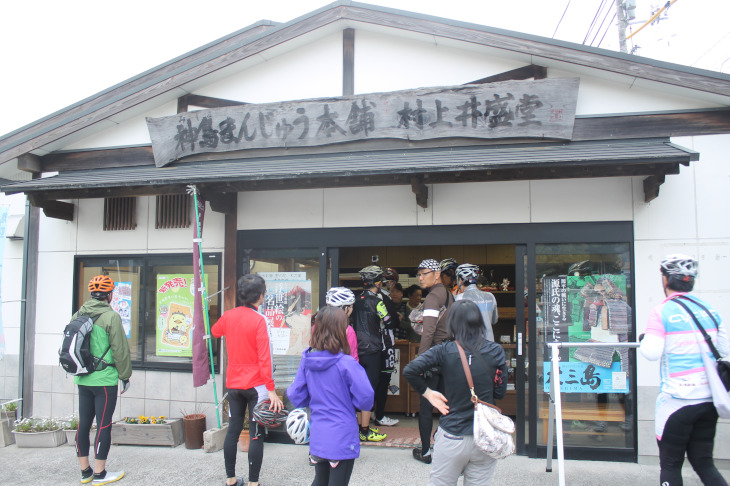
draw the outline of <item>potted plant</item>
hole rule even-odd
[[[0,447],[4,447],[9,445],[15,443],[14,437],[12,433],[17,414],[17,401],[7,402],[0,406]]]
[[[13,423],[17,418],[17,411],[18,401],[12,401],[4,403],[0,407],[0,420],[9,420]]]
[[[75,445],[76,437],[76,433],[78,429],[79,421],[76,416],[72,416],[67,420],[60,423],[62,427],[66,436],[66,440],[69,445]]]
[[[66,435],[58,422],[52,418],[26,418],[17,423],[14,431],[15,441],[18,447],[56,447],[66,442]]]
[[[206,427],[206,415],[202,412],[205,411],[196,404],[194,408],[191,412],[181,409],[180,412],[182,417],[185,442],[185,447],[188,449],[202,449],[204,441],[203,437]]]
[[[126,417],[122,420],[114,423],[112,427],[112,444],[143,445],[158,445],[176,447],[182,443],[183,439],[183,428],[181,419],[169,419],[164,416],[155,417],[153,416],[147,417],[141,415],[137,417]]]

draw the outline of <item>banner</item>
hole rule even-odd
[[[194,303],[193,274],[176,274],[174,275],[157,275],[156,305],[157,313],[156,320],[157,324],[156,331],[156,356],[192,357],[192,334],[194,318]]]

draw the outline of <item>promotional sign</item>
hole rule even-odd
[[[599,275],[577,275],[546,277],[543,282],[543,306],[545,343],[554,342],[595,343],[627,343],[632,320],[631,308],[626,301],[626,274],[604,274]],[[561,391],[571,393],[629,393],[628,372],[628,349],[621,347],[565,347],[560,349],[560,375]],[[550,392],[551,351],[546,345],[544,369],[544,392]]]
[[[157,275],[156,307],[157,311],[156,342],[156,356],[192,357],[192,335],[194,311],[193,274],[177,274],[173,275]]]
[[[266,281],[266,292],[264,301],[258,311],[266,318],[271,342],[274,355],[298,355],[309,346],[311,335],[312,301],[311,296],[311,280],[307,280],[305,272],[269,272],[260,274]]]
[[[113,294],[112,302],[110,304],[114,311],[116,311],[120,316],[122,320],[122,324],[127,338],[131,338],[131,316],[132,294],[132,282],[115,282],[115,287]]]

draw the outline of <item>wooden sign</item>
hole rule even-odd
[[[504,138],[529,138],[570,139],[572,135],[579,82],[579,78],[567,78],[428,88],[342,97],[235,106],[189,112],[163,118],[147,118],[155,161],[158,167],[190,155],[213,152],[223,152],[259,148],[316,146],[357,140],[391,138],[414,140],[455,137],[495,139]]]

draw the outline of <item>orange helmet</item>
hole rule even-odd
[[[89,292],[101,292],[106,293],[114,291],[114,283],[110,277],[106,275],[99,275],[92,278],[89,283],[88,288]]]

